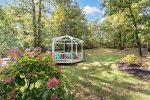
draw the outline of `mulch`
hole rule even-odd
[[[121,62],[117,62],[117,64],[116,64],[118,68],[122,71],[124,71],[128,73],[136,76],[144,80],[150,80],[150,68],[147,68],[134,65],[131,65],[127,63]]]

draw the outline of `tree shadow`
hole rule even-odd
[[[142,68],[143,67],[139,68],[141,67],[132,66],[130,67],[124,66],[126,67],[119,67],[120,69],[121,70],[126,72],[130,74],[132,74],[144,80],[150,80],[150,70]]]
[[[150,95],[150,90],[142,88],[142,85],[141,87],[137,84],[129,83],[131,82],[127,82],[124,80],[120,80],[123,78],[127,79],[134,78],[135,78],[134,76],[126,75],[122,74],[118,76],[113,73],[114,69],[113,70],[112,65],[113,63],[106,64],[100,62],[96,64],[98,65],[93,65],[90,63],[87,64],[82,66],[82,64],[73,68],[71,68],[65,73],[66,77],[69,76],[69,78],[67,78],[68,82],[71,82],[71,85],[73,82],[73,86],[71,87],[76,87],[76,89],[78,84],[79,86],[83,87],[83,89],[76,92],[84,92],[82,93],[85,97],[88,93],[89,95],[93,94],[103,99],[121,100],[127,100],[131,98],[131,94],[128,93],[129,91],[138,92],[148,95]],[[104,72],[106,72],[111,76],[113,76],[113,79],[110,80],[104,77],[98,76],[99,75],[101,75],[106,76],[102,73]],[[88,92],[84,93],[86,89],[90,90]],[[97,76],[94,76],[95,73],[99,73],[98,74]],[[117,70],[116,68],[115,70]]]

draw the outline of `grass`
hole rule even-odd
[[[73,65],[64,65],[65,70],[64,75],[66,79],[68,82],[68,86],[69,91],[73,91],[73,93],[76,97],[77,99],[82,100],[97,100],[100,98],[102,98],[106,100],[150,100],[150,81],[145,81],[121,71],[115,66],[115,62],[119,60],[123,56],[132,51],[126,51],[126,52],[113,49],[99,48],[95,49],[85,50],[85,52],[84,56],[85,60],[83,62]]]

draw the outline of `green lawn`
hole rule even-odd
[[[118,70],[119,69],[115,66],[115,62],[119,60],[123,56],[132,51],[126,51],[126,52],[113,49],[99,48],[95,49],[84,50],[84,56],[85,60],[83,62],[73,65],[63,65],[65,69],[64,75],[68,83],[67,87],[69,88],[69,91],[73,91],[76,97],[81,99],[79,100],[98,100],[98,98],[102,98],[105,100],[150,100],[150,81],[145,81],[138,78],[134,76]]]

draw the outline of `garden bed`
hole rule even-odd
[[[139,66],[126,63],[122,62],[119,62],[116,64],[119,69],[126,72],[130,74],[132,74],[145,80],[150,80],[150,68],[148,67],[143,67]]]

